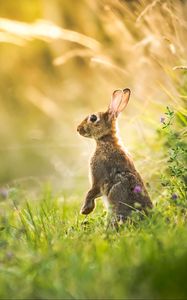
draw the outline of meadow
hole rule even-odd
[[[80,1],[68,0],[41,1],[9,0],[0,3],[0,41],[1,45],[0,60],[0,116],[1,120],[0,135],[0,299],[187,299],[186,279],[187,273],[187,168],[186,114],[187,84],[187,2],[170,0],[141,1],[84,0]],[[76,127],[87,114],[105,109],[109,102],[113,89],[129,87],[132,92],[131,99],[127,108],[120,116],[119,125],[121,139],[131,154],[137,168],[143,177],[154,205],[154,209],[144,216],[137,211],[118,229],[108,226],[107,215],[101,199],[98,199],[95,211],[87,217],[80,215],[79,211],[89,186],[88,173],[88,160],[95,146],[92,140],[77,136]]]

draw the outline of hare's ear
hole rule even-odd
[[[120,112],[122,112],[128,103],[130,96],[130,89],[127,88],[122,90],[121,89],[117,90],[114,91],[112,95],[112,99],[108,109],[108,111],[111,115],[116,117],[118,116]]]

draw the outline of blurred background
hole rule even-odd
[[[0,121],[0,182],[2,187],[23,184],[36,189],[45,182],[50,182],[55,189],[64,191],[83,190],[89,185],[87,176],[88,160],[94,148],[94,142],[77,135],[76,127],[85,116],[92,112],[105,110],[110,100],[111,94],[115,89],[129,87],[132,91],[131,100],[126,110],[120,117],[119,124],[122,140],[132,155],[138,169],[147,182],[151,183],[153,191],[161,171],[164,167],[164,152],[157,132],[161,126],[160,120],[163,116],[167,106],[178,112],[181,117],[185,114],[184,103],[187,97],[186,88],[187,79],[185,67],[187,58],[187,1],[173,0],[154,1],[142,0],[137,1],[87,0],[78,1],[72,0],[16,0],[0,1]]]

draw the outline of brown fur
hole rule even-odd
[[[109,205],[112,211],[117,217],[119,219],[125,219],[133,209],[147,210],[145,208],[152,208],[152,203],[142,180],[139,174],[136,170],[132,161],[128,154],[124,150],[120,144],[116,135],[116,117],[120,111],[119,107],[121,103],[116,107],[116,110],[110,107],[107,111],[103,113],[101,112],[96,114],[98,119],[96,122],[92,123],[89,116],[83,120],[77,129],[80,134],[86,137],[94,138],[96,141],[96,149],[90,164],[91,172],[92,186],[87,195],[81,210],[81,214],[89,214],[95,208],[95,199],[103,195],[107,197]],[[141,192],[136,192],[135,190],[137,186],[141,188]],[[124,100],[128,102],[128,99]]]

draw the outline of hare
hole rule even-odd
[[[122,145],[120,145],[116,130],[116,122],[119,115],[125,108],[127,106],[130,96],[130,89],[126,88],[113,91],[111,102],[106,112],[100,112],[89,115],[83,120],[77,128],[78,133],[82,136],[95,139],[96,143],[96,150],[90,162],[90,166],[92,186],[87,194],[83,205],[81,209],[81,213],[86,215],[92,212],[95,207],[95,199],[101,196],[103,196],[104,203],[108,211],[112,212],[116,219],[121,221],[125,221],[127,217],[134,210],[141,210],[145,211],[153,206],[142,179],[138,172],[136,170],[132,160],[127,152],[123,149]]]

